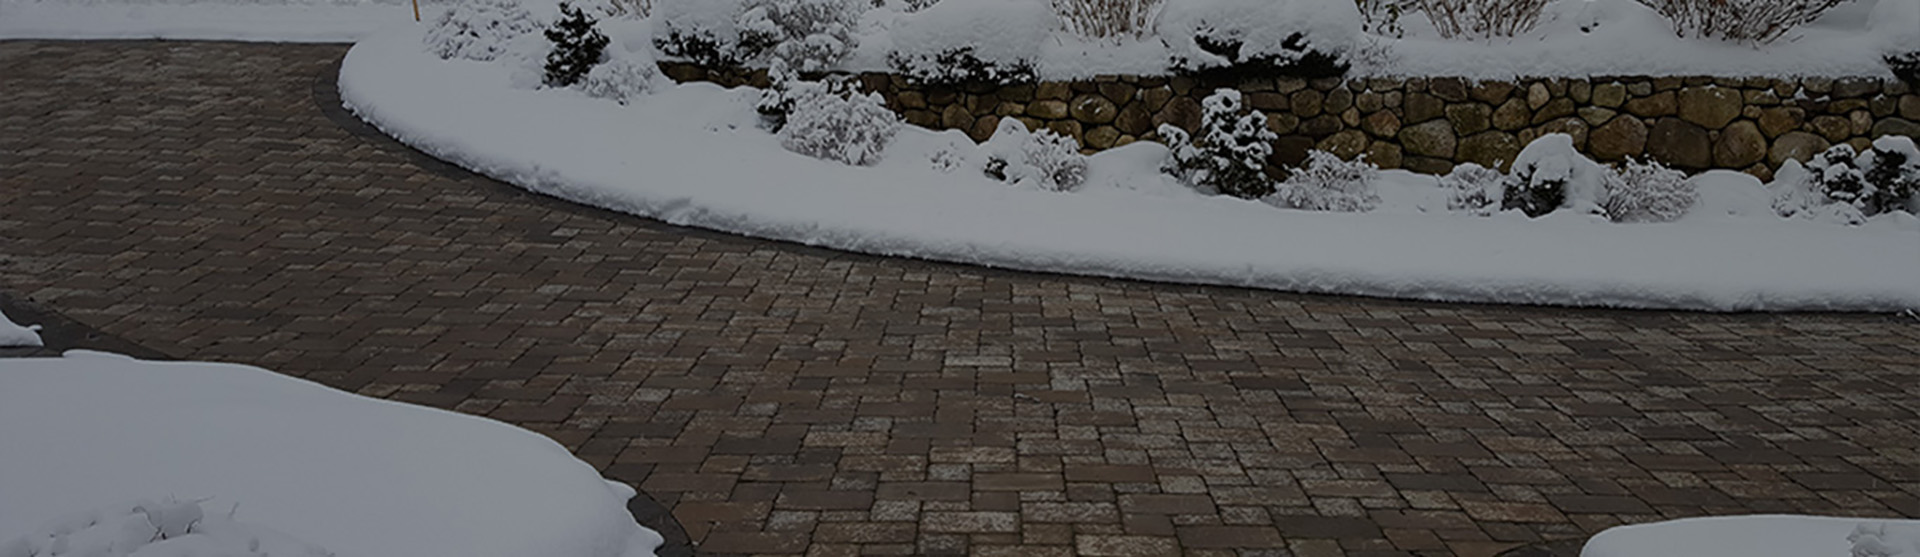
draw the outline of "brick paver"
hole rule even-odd
[[[348,133],[317,108],[312,88],[345,47],[154,42],[2,42],[0,58],[0,286],[171,356],[253,363],[358,392],[490,416],[547,433],[611,476],[635,483],[668,506],[704,552],[785,554],[1170,555],[1484,555],[1527,542],[1581,537],[1613,524],[1706,514],[1786,512],[1920,517],[1920,320],[1867,315],[1721,315],[1430,304],[1048,276],[852,255],[694,231],[547,200],[431,164],[389,143]]]

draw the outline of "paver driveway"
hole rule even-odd
[[[495,417],[550,434],[613,477],[633,482],[670,507],[704,553],[1087,555],[1485,554],[1524,542],[1581,537],[1613,524],[1703,514],[1777,511],[1920,517],[1920,320],[1866,315],[1722,315],[1427,304],[1047,276],[852,255],[693,231],[547,200],[436,165],[390,143],[344,130],[315,103],[344,47],[153,42],[0,42],[0,287],[172,356],[253,363],[354,391]]]

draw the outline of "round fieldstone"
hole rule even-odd
[[[1446,117],[1453,124],[1456,133],[1462,136],[1474,134],[1489,129],[1491,125],[1491,117],[1492,109],[1485,105],[1476,103],[1466,103],[1446,106]]]
[[[1355,106],[1365,113],[1370,113],[1378,111],[1385,107],[1383,96],[1379,93],[1371,91],[1366,91],[1357,95],[1355,99]]]
[[[1137,87],[1127,83],[1116,81],[1097,83],[1097,89],[1101,95],[1116,104],[1123,104],[1133,100]]]
[[[1553,99],[1545,84],[1536,82],[1528,88],[1527,101],[1529,108],[1539,109]]]
[[[1062,82],[1044,82],[1037,85],[1035,93],[1035,98],[1041,100],[1051,100],[1064,101],[1070,98],[1072,94],[1072,90],[1070,84]]]
[[[1846,118],[1828,115],[1813,118],[1808,127],[1830,142],[1842,142],[1852,135],[1852,125]]]
[[[1268,129],[1276,134],[1284,135],[1293,133],[1299,129],[1300,119],[1289,112],[1275,112],[1271,113],[1267,113],[1267,125]]]
[[[1722,130],[1713,150],[1715,164],[1721,168],[1730,168],[1735,169],[1747,167],[1764,159],[1767,154],[1767,140],[1754,122],[1742,120],[1731,124]]]
[[[1157,129],[1159,125],[1170,124],[1181,128],[1190,133],[1197,131],[1201,122],[1202,110],[1198,102],[1191,97],[1181,96],[1169,101],[1163,109],[1156,113],[1153,119],[1153,127]]]
[[[1145,109],[1151,112],[1161,110],[1174,96],[1173,91],[1166,87],[1157,87],[1139,91],[1138,96]]]
[[[974,122],[968,132],[969,137],[977,142],[983,142],[989,139],[997,129],[1001,118],[994,115],[987,115],[979,118]]]
[[[1101,126],[1085,132],[1085,142],[1088,147],[1099,149],[1105,149],[1113,147],[1117,141],[1123,134],[1116,128],[1112,126]]]
[[[1591,126],[1601,126],[1613,118],[1618,112],[1606,108],[1591,106],[1578,108],[1577,115]]]
[[[1591,103],[1596,106],[1607,108],[1619,108],[1626,102],[1626,86],[1618,82],[1596,85],[1593,89]]]
[[[1142,102],[1134,102],[1127,105],[1120,110],[1114,121],[1115,127],[1128,135],[1142,135],[1153,128],[1152,115]]]
[[[1739,117],[1743,104],[1742,95],[1736,89],[1708,86],[1682,89],[1677,96],[1677,111],[1681,119],[1709,129],[1720,129]]]
[[[1323,102],[1323,111],[1330,113],[1342,113],[1354,105],[1354,97],[1353,93],[1345,88],[1340,88],[1328,92]]]
[[[1506,101],[1517,87],[1515,84],[1503,81],[1483,81],[1475,84],[1469,92],[1469,96],[1474,100],[1491,105],[1496,105]]]
[[[1639,118],[1621,117],[1614,119],[1592,131],[1590,135],[1589,152],[1596,158],[1603,161],[1618,161],[1644,153],[1648,139],[1648,129]]]
[[[1405,123],[1421,123],[1444,116],[1445,103],[1437,97],[1423,93],[1414,93],[1406,96],[1405,105]]]
[[[1446,159],[1450,159],[1455,155],[1457,147],[1457,138],[1450,123],[1443,120],[1435,120],[1403,128],[1398,136],[1403,147],[1411,154]]]
[[[1087,94],[1075,98],[1070,104],[1070,114],[1074,119],[1087,124],[1099,125],[1113,122],[1117,116],[1119,109],[1114,102],[1101,95]]]
[[[1291,109],[1297,115],[1303,118],[1309,118],[1319,115],[1322,111],[1322,105],[1325,96],[1321,91],[1308,89],[1296,92],[1291,96]]]
[[[1525,101],[1516,98],[1508,100],[1493,112],[1491,122],[1494,127],[1504,131],[1514,132],[1528,126],[1532,115]]]
[[[943,112],[941,120],[942,126],[947,129],[957,129],[966,130],[970,128],[974,122],[975,118],[965,107],[959,104],[954,104],[947,107]]]
[[[1468,100],[1468,88],[1466,80],[1459,78],[1436,78],[1429,80],[1428,91],[1445,101],[1457,103]]]
[[[1495,168],[1506,171],[1521,150],[1523,146],[1513,134],[1497,131],[1488,131],[1460,139],[1455,159],[1462,162],[1472,162],[1488,168]]]
[[[1903,95],[1898,102],[1898,114],[1903,118],[1911,120],[1920,120],[1920,95]]]
[[[1532,120],[1533,124],[1540,124],[1555,119],[1562,118],[1574,115],[1576,111],[1574,102],[1570,99],[1562,97],[1551,100],[1535,112]]]
[[[1920,138],[1920,125],[1913,121],[1897,118],[1888,118],[1878,122],[1871,128],[1871,135],[1876,137],[1889,136],[1905,136],[1915,138]]]
[[[1590,133],[1590,128],[1584,121],[1574,117],[1567,117],[1548,122],[1537,128],[1540,135],[1555,134],[1565,134],[1571,136],[1573,140],[1573,144],[1576,149],[1585,149]]]
[[[1677,113],[1677,102],[1674,94],[1670,91],[1665,91],[1647,96],[1633,99],[1626,102],[1624,106],[1627,112],[1642,117],[1653,117],[1670,116]]]
[[[1322,138],[1333,134],[1339,131],[1344,127],[1337,116],[1328,114],[1323,115],[1302,121],[1299,132],[1315,138]]]
[[[1366,150],[1370,143],[1366,135],[1358,130],[1346,130],[1330,135],[1318,143],[1318,149],[1332,154],[1344,160],[1352,160]]]
[[[1759,129],[1769,138],[1776,138],[1781,135],[1799,128],[1803,122],[1804,116],[1804,111],[1796,107],[1777,106],[1762,109],[1758,121]]]
[[[1368,161],[1381,169],[1396,169],[1401,167],[1404,158],[1402,146],[1391,142],[1379,141],[1372,144],[1365,153]]]
[[[1067,118],[1070,114],[1070,110],[1066,101],[1056,100],[1043,100],[1030,103],[1027,107],[1027,114],[1033,117],[1050,120]]]
[[[1657,121],[1650,131],[1646,148],[1647,154],[1656,160],[1671,166],[1689,170],[1704,170],[1712,165],[1712,157],[1710,135],[1706,129],[1696,124],[1677,118],[1662,118]]]
[[[1378,137],[1388,138],[1396,136],[1401,128],[1401,123],[1398,117],[1390,111],[1379,111],[1365,118],[1361,125],[1363,130]]]
[[[1815,155],[1824,151],[1830,147],[1831,143],[1819,136],[1811,133],[1800,131],[1793,131],[1785,134],[1774,140],[1773,145],[1769,152],[1768,160],[1771,166],[1777,167],[1789,159],[1805,162]]]
[[[1258,110],[1268,111],[1273,110],[1291,110],[1291,98],[1287,95],[1269,91],[1263,92],[1249,93],[1244,96],[1248,106]]]

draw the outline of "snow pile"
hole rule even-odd
[[[22,346],[33,347],[42,346],[42,341],[37,332],[39,326],[23,326],[13,323],[4,313],[0,313],[0,347],[18,347]]]
[[[1451,211],[1483,216],[1488,216],[1500,210],[1504,199],[1507,176],[1501,172],[1472,163],[1464,163],[1457,166],[1448,174],[1439,179],[1439,186],[1448,193],[1446,208]]]
[[[1679,219],[1694,207],[1699,198],[1696,184],[1688,179],[1684,172],[1667,168],[1657,162],[1628,160],[1617,179],[1607,182],[1606,200],[1604,204],[1605,213],[1613,220],[1621,222],[1667,222]]]
[[[493,60],[508,51],[508,43],[540,28],[540,24],[520,0],[462,0],[443,12],[433,21],[424,38],[428,51],[444,59],[458,58],[481,61]]]
[[[1779,515],[1754,515],[1693,518],[1610,528],[1592,537],[1582,549],[1581,557],[1810,557],[1814,556],[1855,557],[1920,557],[1920,520],[1866,520],[1851,518]]]
[[[164,500],[123,504],[74,514],[57,520],[45,529],[7,541],[0,540],[0,557],[266,557],[334,557],[332,553],[269,528],[235,520],[239,507],[231,507],[226,515],[207,512],[199,501]]]
[[[1517,209],[1536,217],[1565,208],[1581,214],[1606,214],[1600,204],[1605,201],[1607,192],[1616,187],[1610,183],[1620,179],[1612,170],[1580,154],[1573,146],[1571,136],[1564,134],[1548,134],[1532,142],[1517,155],[1512,167],[1510,184],[1504,190],[1503,209]]]
[[[248,366],[185,362],[149,362],[100,353],[70,352],[66,357],[6,360],[0,367],[0,439],[6,440],[6,458],[0,458],[0,544],[0,555],[19,557],[22,538],[28,548],[52,547],[64,537],[69,551],[133,541],[151,531],[167,540],[147,546],[139,555],[250,555],[255,536],[272,555],[301,555],[306,547],[251,525],[263,525],[345,557],[457,555],[464,557],[639,557],[651,555],[661,538],[635,524],[623,505],[635,492],[604,479],[549,438],[491,420],[358,396]],[[178,496],[174,503],[126,507],[129,498]],[[239,543],[247,552],[176,552],[183,549],[224,549]],[[208,509],[178,501],[207,502]]]

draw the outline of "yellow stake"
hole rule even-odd
[[[412,3],[414,15],[417,23],[421,20],[419,9],[419,0],[413,0]]]

